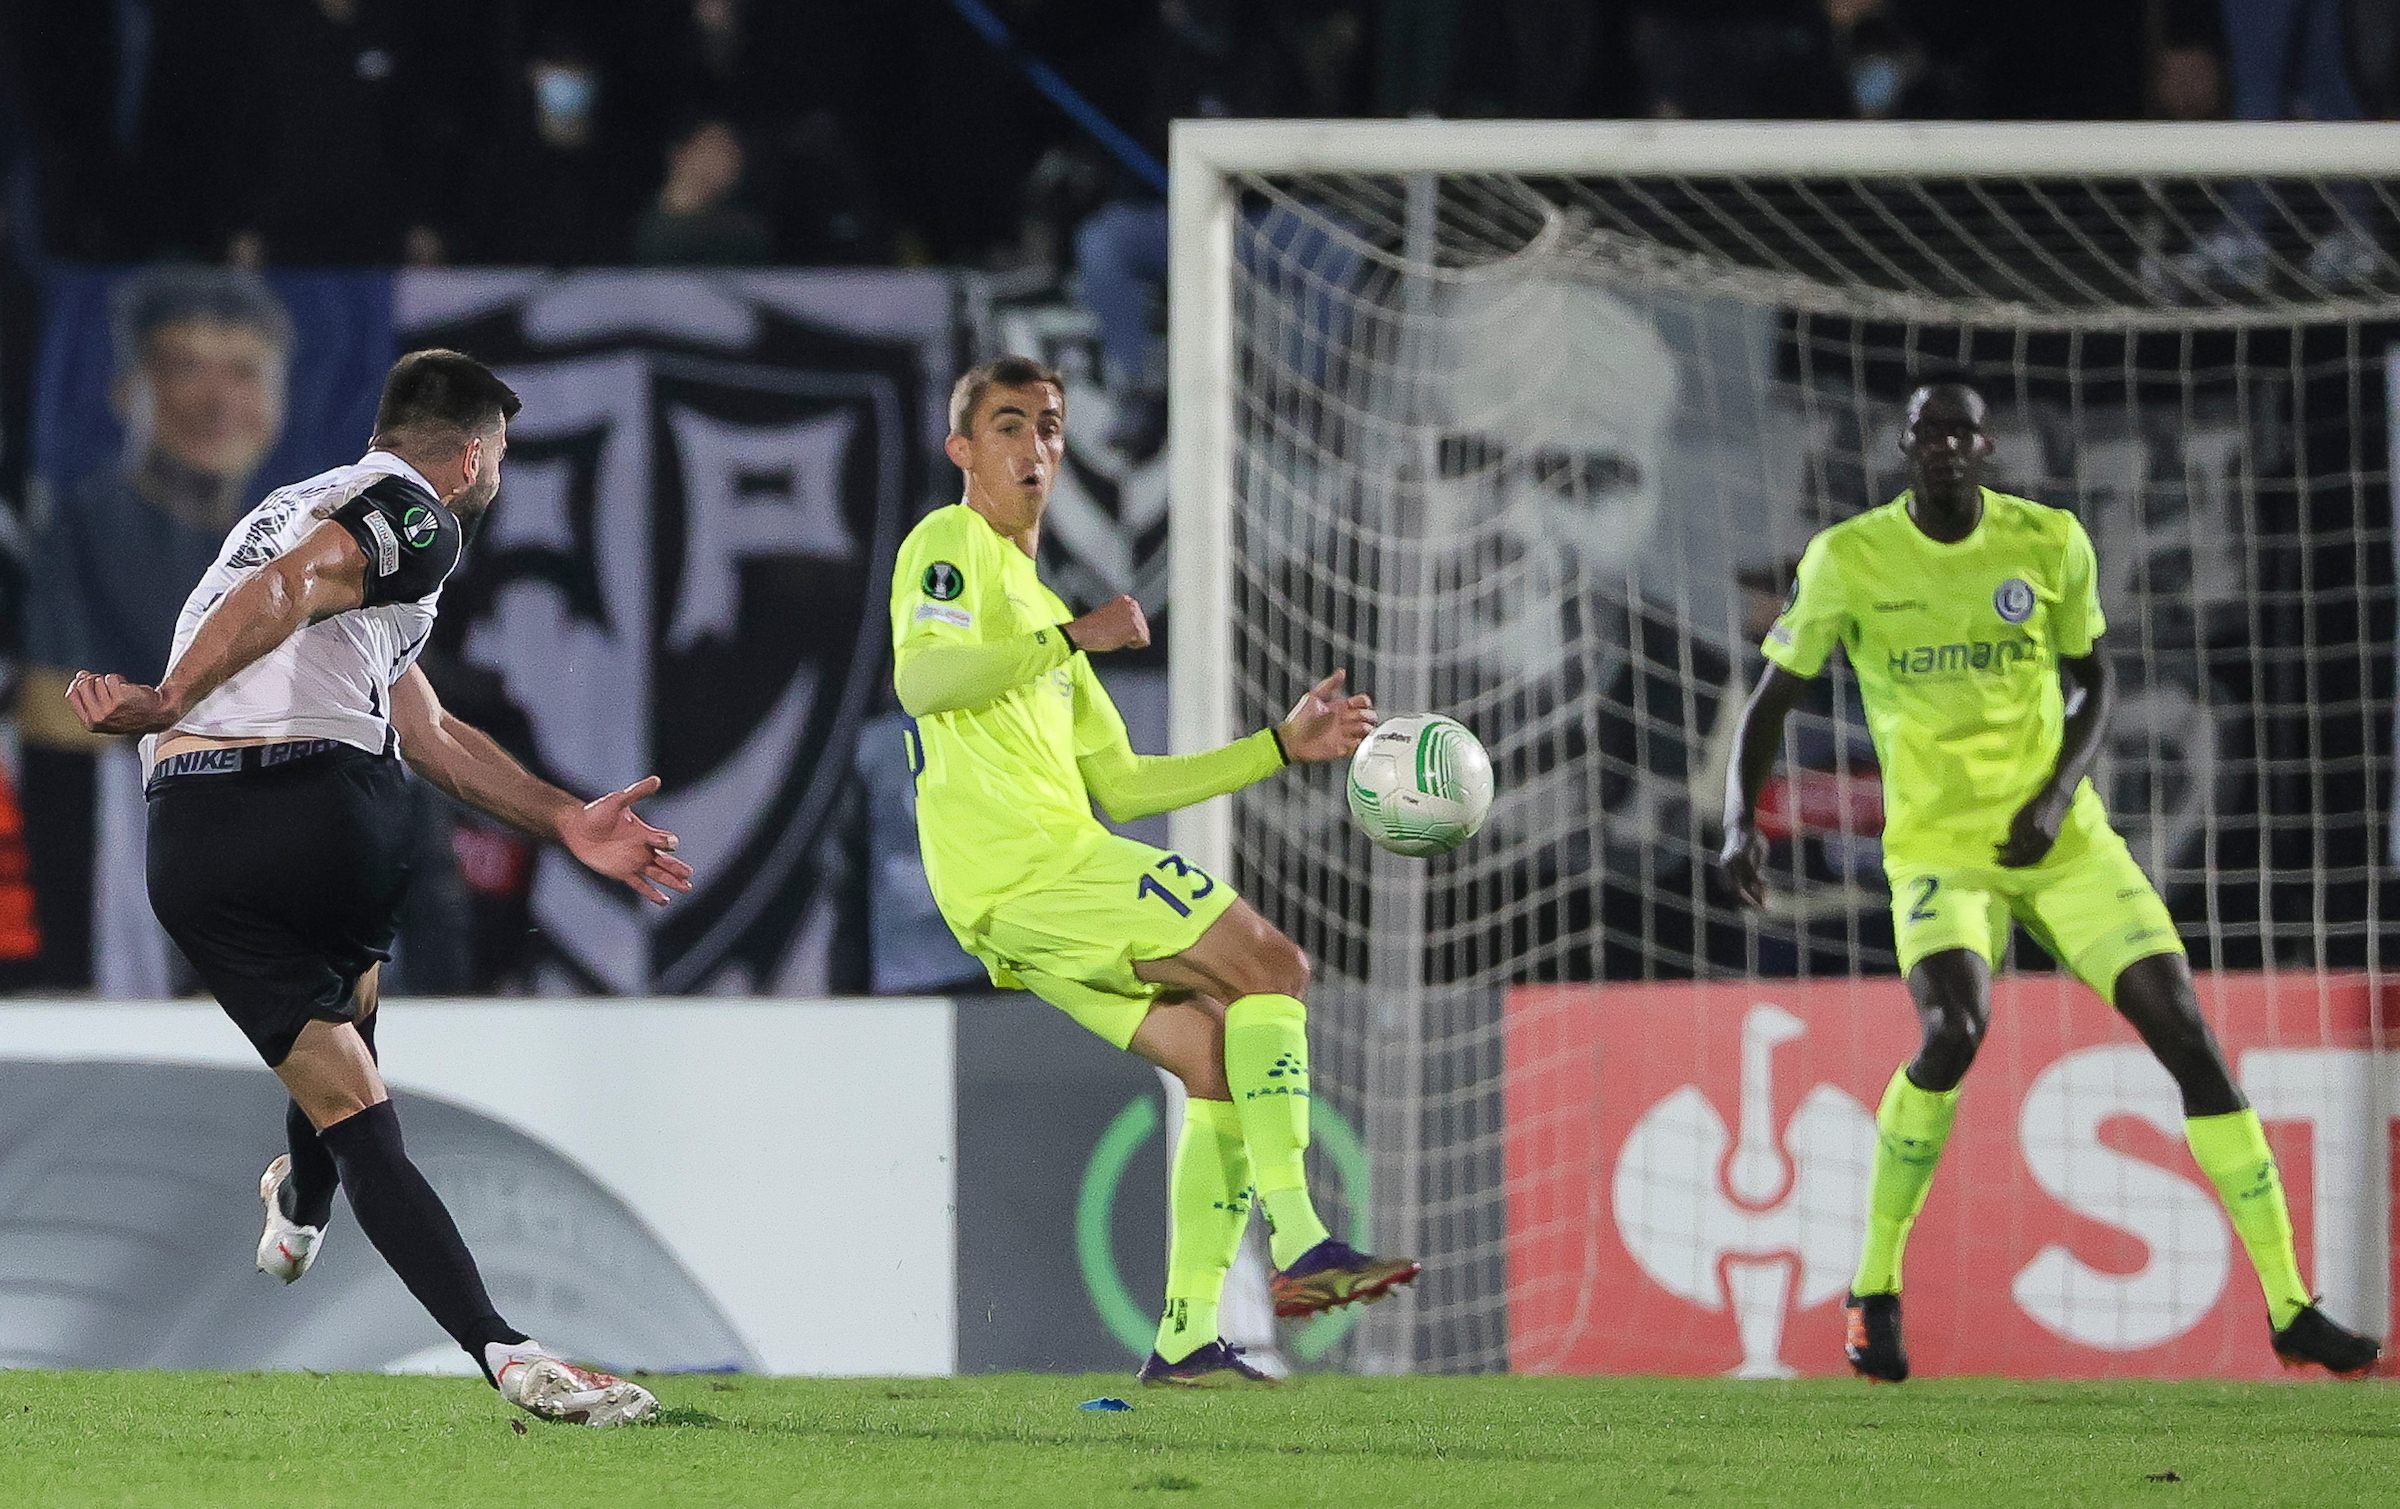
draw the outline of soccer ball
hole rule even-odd
[[[1376,725],[1352,757],[1347,785],[1348,804],[1355,819],[1375,843],[1392,852],[1413,857],[1428,857],[1453,851],[1481,829],[1493,799],[1493,777],[1488,754],[1473,733],[1453,719],[1435,713],[1395,716]]]

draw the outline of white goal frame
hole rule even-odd
[[[1235,375],[1233,348],[1235,174],[1264,172],[1646,174],[1710,177],[1786,174],[1822,177],[2061,176],[2389,176],[2400,161],[2400,125],[2365,123],[1953,123],[1274,121],[1176,121],[1171,132],[1169,327],[1171,533],[1170,740],[1177,754],[1212,750],[1245,732],[1233,726],[1231,537]],[[1220,799],[1174,813],[1171,831],[1176,848],[1206,867],[1231,874],[1233,804]]]
[[[1171,132],[1169,203],[1170,742],[1174,753],[1210,751],[1249,731],[1237,726],[1234,525],[1241,366],[1235,345],[1242,180],[1263,175],[1354,174],[1406,180],[1406,262],[1429,264],[1440,178],[1472,174],[1613,178],[1880,180],[1913,179],[2392,179],[2400,170],[2400,125],[2292,123],[2092,123],[1422,122],[1178,121]],[[1378,1007],[1359,1054],[1375,1202],[1373,1239],[1386,1250],[1415,1250],[1423,1229],[1421,1095],[1429,992],[1423,977],[1422,866],[1378,859],[1371,883],[1378,897],[1395,902],[1369,944],[1368,980]],[[1351,1364],[1366,1372],[1407,1372],[1416,1365],[1415,1290],[1363,1317]],[[1221,876],[1235,877],[1235,803],[1220,799],[1174,813],[1170,832],[1176,849]],[[2088,329],[2180,324],[2189,311],[2126,308],[2070,314]],[[2289,324],[2291,309],[2231,307],[2208,311],[2226,324]],[[1403,683],[1375,687],[1391,711],[1412,711],[1423,690]],[[2394,300],[2385,292],[2329,313],[2389,318]]]

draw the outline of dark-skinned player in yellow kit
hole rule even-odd
[[[1761,905],[1766,844],[1754,820],[1792,708],[1839,644],[1856,674],[1882,772],[1886,817],[1883,839],[1899,960],[1922,1027],[1919,1051],[1893,1075],[1879,1109],[1868,1231],[1846,1308],[1846,1356],[1860,1376],[1895,1383],[1909,1376],[1899,1309],[1902,1252],[1952,1125],[1959,1087],[1987,1027],[1992,983],[2013,919],[2129,1022],[2179,1086],[2191,1154],[2217,1191],[2263,1284],[2275,1354],[2288,1366],[2319,1365],[2348,1378],[2371,1371],[2380,1348],[2322,1313],[2299,1273],[2281,1177],[2262,1130],[2201,1013],[2183,946],[2167,909],[2115,830],[2086,774],[2101,747],[2112,696],[2094,549],[2074,515],[1982,486],[1993,444],[1981,395],[1962,383],[1935,383],[1911,395],[1903,444],[1913,486],[1896,500],[1820,532],[1804,553],[1790,600],[1762,646],[1769,666],[1741,716],[1729,776],[1721,868],[1745,905]]]
[[[891,591],[897,694],[910,717],[920,843],[932,892],[951,930],[1002,987],[1029,989],[1102,1038],[1178,1076],[1189,1093],[1170,1180],[1170,1246],[1164,1317],[1140,1380],[1154,1386],[1209,1388],[1272,1383],[1218,1336],[1219,1295],[1255,1199],[1269,1221],[1276,1312],[1290,1317],[1377,1299],[1420,1273],[1415,1260],[1367,1256],[1330,1237],[1312,1205],[1301,1158],[1310,1138],[1305,955],[1230,888],[1185,858],[1109,832],[1092,813],[1094,800],[1118,821],[1181,808],[1250,785],[1294,763],[1347,759],[1374,724],[1368,698],[1343,694],[1340,670],[1317,684],[1282,723],[1210,752],[1168,757],[1137,756],[1089,656],[1148,643],[1141,607],[1124,595],[1078,618],[1039,580],[1034,559],[1045,506],[1064,459],[1066,393],[1058,373],[1026,358],[1005,358],[967,372],[953,390],[946,453],[966,476],[963,502],[928,514],[901,545]]]

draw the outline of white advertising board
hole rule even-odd
[[[952,1006],[944,1000],[730,1001],[392,1001],[377,1037],[413,1154],[452,1209],[503,1314],[547,1343],[625,1367],[704,1367],[821,1374],[947,1374],[956,1362]],[[280,1088],[225,1017],[209,1003],[0,1004],[0,1364],[69,1366],[386,1367],[437,1363],[449,1346],[370,1251],[340,1203],[321,1265],[288,1292],[252,1270],[257,1171],[283,1144]]]

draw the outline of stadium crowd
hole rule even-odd
[[[1143,158],[1163,159],[1176,117],[2140,118],[2382,117],[2400,113],[2400,0],[2027,0],[2005,7],[1899,0],[615,0],[13,0],[0,11],[0,644],[29,686],[130,633],[154,659],[179,588],[132,582],[122,605],[83,601],[44,562],[65,525],[22,526],[42,269],[57,264],[698,266],[970,266],[1001,275],[1006,290],[1079,299],[1097,324],[1112,407],[1107,442],[1138,465],[1164,443],[1165,206]],[[180,582],[208,555],[283,418],[240,395],[280,389],[290,336],[281,312],[198,286],[160,291],[119,354],[119,380],[143,379],[160,400],[146,453],[91,477],[60,519],[123,544]],[[82,828],[93,776],[76,732],[24,725],[23,781],[67,792],[65,804],[28,800],[26,822]],[[245,421],[185,445],[166,366],[205,357]],[[80,957],[90,888],[52,870],[45,928]],[[197,309],[239,349],[194,355],[157,336]],[[2249,249],[2236,228],[2192,253],[2236,268]],[[8,895],[0,882],[0,984],[9,981]],[[83,984],[84,968],[44,969],[39,984]],[[491,866],[515,874],[525,856],[506,849]]]
[[[226,0],[176,6],[148,0],[19,0],[0,17],[0,169],[12,172],[12,234],[53,257],[113,262],[158,257],[291,264],[933,263],[1008,267],[1059,261],[1075,223],[1132,187],[1119,166],[1023,76],[1037,58],[1157,156],[1175,116],[2105,118],[2282,114],[2297,99],[2314,115],[2391,113],[2400,7],[2391,0],[2160,0],[2097,6],[2040,0],[2000,8],[1901,0],[997,0],[639,0],[595,7],[558,0]]]

